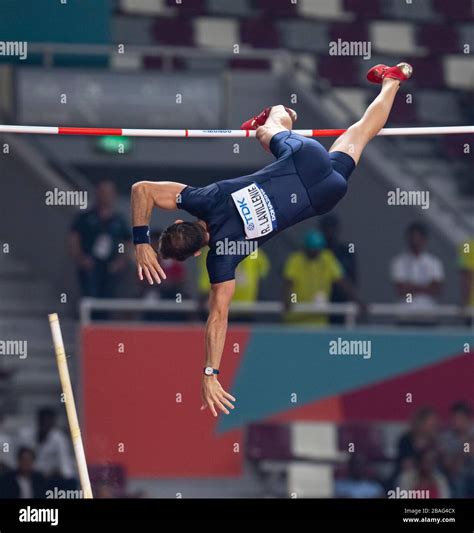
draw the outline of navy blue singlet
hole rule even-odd
[[[181,192],[181,200],[178,206],[207,223],[210,235],[209,250],[206,262],[210,283],[218,283],[234,279],[237,266],[249,253],[222,253],[223,243],[249,242],[242,218],[231,195],[235,192],[257,183],[259,189],[264,191],[268,206],[275,215],[272,232],[254,239],[254,244],[260,246],[284,229],[310,217],[327,213],[342,199],[347,190],[347,182],[355,166],[354,160],[348,155],[342,152],[328,152],[321,144],[313,139],[303,137],[288,131],[278,133],[271,139],[270,148],[277,160],[254,174],[217,182],[204,187],[194,187],[188,186]]]

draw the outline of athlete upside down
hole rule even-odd
[[[367,77],[369,81],[381,84],[381,91],[360,119],[338,138],[328,151],[318,142],[290,132],[297,113],[282,106],[268,108],[255,118],[242,125],[243,129],[256,129],[257,138],[265,150],[272,152],[276,158],[274,162],[252,175],[221,181],[198,188],[175,182],[138,182],[133,185],[131,197],[133,231],[139,280],[146,279],[151,285],[167,278],[157,259],[157,254],[150,245],[148,224],[154,207],[168,210],[183,209],[198,219],[193,222],[178,220],[164,231],[160,238],[158,251],[163,258],[169,257],[181,261],[200,254],[203,247],[209,246],[206,263],[211,285],[206,333],[205,359],[201,390],[203,404],[201,409],[208,407],[215,417],[219,410],[228,414],[236,399],[222,388],[217,378],[227,330],[229,308],[235,288],[235,268],[256,246],[236,246],[239,255],[222,254],[222,242],[227,241],[260,246],[281,231],[305,219],[326,213],[332,209],[346,193],[348,179],[355,168],[366,145],[385,125],[401,82],[411,78],[412,68],[405,62],[393,67],[378,65],[369,70]]]

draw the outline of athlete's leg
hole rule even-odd
[[[385,78],[382,83],[381,92],[369,106],[361,119],[350,127],[347,131],[337,138],[329,150],[329,152],[342,152],[348,154],[357,164],[365,147],[372,138],[383,128],[387,121],[396,95],[400,86],[400,80],[389,78]]]
[[[270,113],[264,125],[258,127],[256,131],[256,136],[266,151],[270,151],[269,146],[273,136],[283,131],[289,131],[292,129],[293,123],[296,119],[296,115],[291,109],[292,117],[282,104],[271,108]]]

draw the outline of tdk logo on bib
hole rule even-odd
[[[250,185],[231,194],[231,195],[244,224],[246,239],[254,239],[268,235],[277,228],[276,217],[274,209],[266,193],[255,182]]]

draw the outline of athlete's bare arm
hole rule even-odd
[[[135,183],[132,187],[131,200],[132,226],[145,226],[149,225],[153,208],[157,207],[162,209],[169,210],[177,209],[177,199],[182,190],[186,187],[184,184],[173,182],[158,182],[143,181]],[[141,281],[145,276],[150,284],[157,283],[161,283],[161,279],[165,279],[166,275],[157,260],[157,255],[150,244],[137,244],[135,247],[138,276]]]
[[[230,280],[222,283],[212,284],[209,297],[209,314],[206,327],[206,354],[204,363],[204,367],[211,367],[215,369],[219,369],[227,331],[229,307],[235,290],[235,280]],[[216,375],[208,376],[203,374],[201,387],[203,404],[201,409],[209,408],[214,416],[217,416],[217,409],[229,415],[228,408],[233,409],[234,407],[231,401],[235,401],[235,398],[225,391],[221,386]]]

